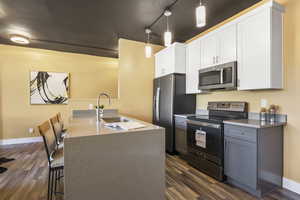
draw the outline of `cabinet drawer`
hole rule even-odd
[[[187,121],[186,123],[187,119],[186,118],[176,117],[175,118],[175,126],[182,129],[186,129],[187,125]]]
[[[226,125],[224,127],[224,135],[228,137],[236,138],[241,139],[252,142],[256,142],[257,140],[257,130],[254,128],[242,127],[238,126]]]
[[[187,128],[187,123],[185,122],[175,122],[175,127],[181,129],[186,130]]]

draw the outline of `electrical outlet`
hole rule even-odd
[[[94,109],[94,105],[93,104],[89,104],[88,108],[89,110],[93,110]]]
[[[261,99],[261,107],[263,108],[267,108],[268,104],[268,101],[265,99]]]
[[[34,128],[29,128],[29,133],[32,134],[34,133]]]

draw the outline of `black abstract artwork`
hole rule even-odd
[[[69,74],[67,73],[49,72],[37,71],[33,71],[32,73],[31,71],[30,88],[30,103],[33,104],[66,104],[68,103],[69,85]]]

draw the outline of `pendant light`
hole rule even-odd
[[[167,29],[165,33],[164,34],[164,43],[166,47],[167,45],[167,47],[171,45],[172,43],[172,34],[169,30],[169,23],[168,19],[170,15],[171,17],[171,13],[172,14],[170,10],[165,10],[164,15],[166,16],[167,20]]]
[[[202,0],[200,0],[200,4],[196,9],[196,26],[200,28],[200,27],[204,27],[206,24],[206,7],[202,4]]]
[[[152,29],[147,28],[146,27],[145,32],[147,36],[147,42],[145,48],[145,56],[146,58],[150,58],[152,55],[152,48],[150,44],[150,35],[152,31],[150,30]]]

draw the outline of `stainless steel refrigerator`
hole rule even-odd
[[[154,124],[165,128],[166,134],[165,140],[166,142],[166,151],[171,154],[175,154],[175,129],[174,114],[194,114],[196,109],[196,95],[185,95],[186,85],[185,74],[171,74],[158,78],[154,79],[153,104],[153,122]]]

